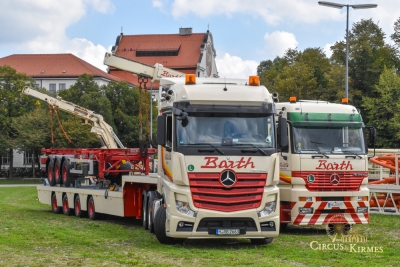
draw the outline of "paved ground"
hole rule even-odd
[[[35,186],[35,187],[42,184],[0,184],[0,188],[3,187],[18,187]]]

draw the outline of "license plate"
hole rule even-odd
[[[336,207],[343,208],[344,206],[344,202],[342,201],[329,201],[327,204],[327,208],[332,208]]]
[[[240,234],[240,230],[238,229],[216,229],[216,234],[219,235],[236,235]]]

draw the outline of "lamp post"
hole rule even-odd
[[[346,4],[348,5],[343,4],[333,3],[331,2],[319,1],[318,4],[324,6],[340,9],[341,9],[346,6],[347,10],[346,31],[346,66],[345,87],[345,98],[349,99],[348,98],[348,31],[349,11],[349,7],[351,7],[354,9],[363,9],[376,8],[378,4],[362,4],[352,5]]]

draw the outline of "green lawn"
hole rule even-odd
[[[375,247],[382,247],[383,252],[350,252],[346,250],[314,250],[310,248],[310,242],[315,241],[321,244],[332,244],[323,227],[290,227],[270,244],[265,246],[254,246],[247,240],[189,240],[180,245],[169,246],[159,244],[156,237],[141,228],[141,222],[126,218],[109,217],[105,220],[95,221],[52,213],[49,205],[38,203],[36,187],[0,187],[0,206],[2,210],[0,217],[0,266],[176,266],[338,266],[400,266],[400,216],[371,215],[371,224],[354,226],[354,230],[368,238],[368,242],[356,246]]]

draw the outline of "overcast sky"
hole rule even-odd
[[[213,36],[217,56],[216,60],[220,77],[236,77],[245,78],[249,75],[254,75],[260,61],[282,56],[286,49],[296,47],[300,50],[311,47],[322,47],[329,57],[331,53],[329,46],[345,38],[346,20],[346,9],[336,9],[318,5],[318,1],[310,0],[219,0],[67,0],[0,0],[0,58],[14,54],[49,53],[71,53],[104,70],[103,60],[105,52],[110,50],[121,30],[125,35],[144,34],[165,34],[178,33],[180,27],[192,27],[194,33],[203,33],[209,29]],[[328,1],[344,4],[363,4],[370,3],[379,4],[376,9],[349,10],[349,25],[362,19],[371,19],[383,29],[389,39],[393,31],[393,24],[400,16],[400,0],[356,0],[338,1],[330,0]]]

